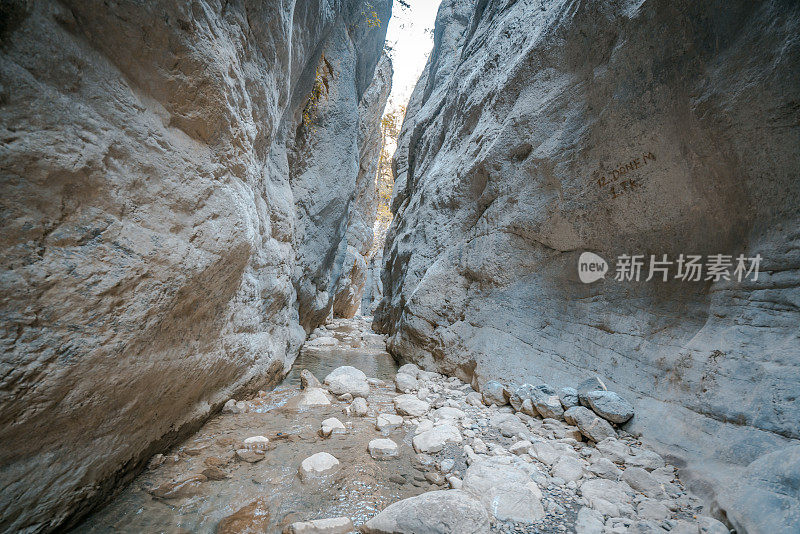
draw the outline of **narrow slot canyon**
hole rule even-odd
[[[5,0],[0,3],[0,251],[0,533],[569,534],[798,534],[800,520],[800,3],[789,0]]]

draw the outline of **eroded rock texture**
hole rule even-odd
[[[376,176],[381,147],[380,119],[391,89],[392,69],[391,60],[385,55],[378,66],[371,86],[368,92],[362,99],[362,107],[359,114],[359,145],[361,149],[356,190],[358,194],[351,209],[347,233],[347,249],[342,274],[339,278],[334,297],[333,312],[336,317],[352,318],[359,309],[368,276],[368,254],[373,245],[373,224],[375,220],[378,203],[376,187]]]
[[[376,328],[391,335],[388,347],[402,358],[474,381],[523,382],[537,374],[554,386],[571,386],[596,373],[613,389],[636,402],[636,417],[627,425],[686,467],[695,489],[716,501],[733,525],[747,532],[768,531],[739,506],[751,487],[772,520],[769,532],[797,532],[798,491],[795,456],[787,449],[800,440],[800,309],[800,218],[799,145],[800,13],[795,1],[707,2],[653,0],[614,2],[445,0],[438,14],[433,54],[411,100],[396,157],[395,218],[385,247],[384,297],[376,314]],[[613,261],[619,254],[725,254],[763,257],[758,281],[616,282],[612,276],[588,286],[577,281],[577,257],[587,249]],[[752,481],[759,468],[743,469],[770,452],[768,482]],[[601,178],[635,160],[639,163],[611,189]]]
[[[0,155],[2,238],[0,281],[3,353],[0,374],[0,532],[45,531],[70,523],[134,474],[148,457],[185,434],[234,393],[267,385],[287,372],[306,333],[328,316],[346,253],[348,220],[365,186],[358,169],[373,142],[359,127],[360,120],[377,122],[379,98],[386,87],[369,88],[381,54],[391,1],[372,0],[370,12],[357,0],[139,2],[63,1],[3,2],[0,20]],[[373,9],[382,23],[370,23]]]

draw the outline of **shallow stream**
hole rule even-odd
[[[248,413],[223,413],[210,420],[192,437],[165,455],[163,463],[154,462],[108,505],[85,520],[74,532],[81,533],[215,533],[220,520],[255,501],[269,513],[267,532],[280,532],[284,526],[296,521],[339,516],[351,517],[357,526],[392,502],[428,491],[432,487],[422,476],[410,443],[412,435],[405,427],[388,434],[400,445],[401,457],[390,461],[374,461],[367,451],[367,442],[382,435],[375,428],[375,411],[395,413],[390,395],[396,364],[386,351],[383,338],[370,332],[367,323],[356,321],[339,321],[328,326],[337,343],[331,346],[304,346],[292,370],[280,385],[262,397],[248,400]],[[387,386],[372,386],[369,399],[370,415],[364,418],[343,414],[349,403],[333,400],[330,406],[294,409],[290,400],[300,393],[300,371],[306,368],[321,380],[331,371],[342,365],[350,365],[362,370],[370,377],[386,380]],[[336,473],[309,483],[301,482],[297,472],[303,459],[324,450],[342,462]],[[245,438],[258,435],[269,437],[271,441],[264,459],[253,464],[235,459],[235,452]],[[347,427],[347,432],[323,438],[317,433],[322,420],[337,416]],[[210,466],[217,466],[229,477],[222,480],[192,481]],[[178,482],[167,498],[152,496],[153,489]]]

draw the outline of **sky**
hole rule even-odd
[[[394,50],[392,57],[394,71],[392,91],[390,97],[390,105],[406,104],[425,65],[433,45],[433,29],[440,0],[405,0],[412,8],[405,8],[398,1],[394,2],[393,13],[388,26],[386,41]]]

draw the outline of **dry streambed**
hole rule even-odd
[[[229,402],[221,415],[208,423],[190,440],[171,453],[154,457],[148,470],[106,508],[90,518],[77,530],[84,532],[212,532],[378,533],[565,532],[589,533],[728,534],[724,525],[704,515],[701,503],[685,491],[672,466],[615,425],[633,417],[633,407],[596,380],[557,391],[540,382],[511,389],[497,382],[486,384],[480,394],[459,380],[405,365],[396,372],[381,337],[370,332],[367,320],[337,320],[315,331],[297,361],[295,370],[282,385],[251,400]]]

